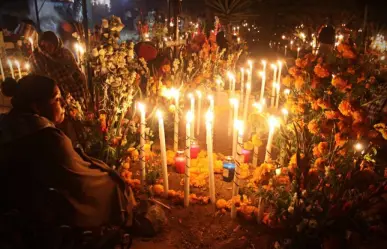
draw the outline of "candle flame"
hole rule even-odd
[[[161,110],[159,108],[156,112],[156,117],[157,115],[158,119],[162,119],[163,118],[163,114]]]
[[[209,101],[213,101],[214,99],[213,95],[208,95],[207,97]]]
[[[179,90],[175,88],[171,88],[169,91],[170,96],[174,97],[178,97],[179,95]]]
[[[261,62],[264,67],[266,67],[267,61],[266,60],[262,60]]]
[[[30,69],[30,64],[28,63],[25,64],[25,69],[28,70]]]
[[[190,111],[188,111],[186,115],[187,122],[190,123],[193,121],[194,117],[193,113]]]
[[[238,105],[238,99],[236,98],[230,98],[229,100],[231,105],[235,106]]]
[[[281,112],[282,112],[284,116],[287,116],[289,113],[287,109],[286,108],[282,108]]]
[[[299,52],[301,48],[299,47],[297,49]]]
[[[250,67],[252,67],[253,61],[252,60],[248,60],[247,62]]]
[[[275,172],[277,176],[281,174],[281,168],[277,168],[275,171]]]
[[[274,116],[269,116],[268,121],[268,122],[270,129],[272,129],[278,126],[279,124],[279,123],[278,119]]]
[[[239,120],[235,120],[234,122],[234,126],[236,130],[237,130],[239,134],[243,134],[244,130],[243,131],[244,124],[243,126],[243,121]]]
[[[210,110],[209,109],[206,113],[206,121],[208,122],[212,122],[214,117],[213,112]]]
[[[194,97],[192,93],[189,93],[188,96],[189,99],[190,97],[191,101]]]
[[[14,62],[17,67],[20,67],[20,64],[18,60],[15,60]]]
[[[259,76],[263,78],[264,76],[265,78],[265,72],[264,71],[260,71],[259,73],[258,71]]]
[[[260,114],[263,110],[263,105],[260,103],[257,102],[253,103],[253,105],[256,109],[257,107],[257,110]]]
[[[354,146],[355,150],[360,152],[361,151],[364,149],[363,143],[362,145],[360,142],[357,142]]]
[[[282,61],[280,60],[278,60],[277,63],[281,69],[282,66]]]
[[[277,70],[277,66],[275,64],[271,64],[271,67],[273,70]]]
[[[140,111],[141,112],[145,112],[145,105],[142,103],[138,103],[138,107]]]
[[[203,97],[202,96],[202,95],[201,91],[197,90],[196,91],[196,92],[199,98]]]
[[[284,92],[285,95],[289,95],[290,93],[290,89],[285,89]]]
[[[246,86],[245,84],[246,89],[250,89],[251,88],[251,84],[250,83],[246,83]]]

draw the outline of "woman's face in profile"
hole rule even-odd
[[[41,114],[50,120],[55,124],[59,124],[63,122],[64,120],[65,111],[64,106],[64,101],[61,95],[60,89],[56,86],[55,86],[53,94],[53,96],[49,101],[48,105],[45,106],[41,112]]]

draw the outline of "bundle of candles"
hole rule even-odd
[[[10,76],[15,79],[16,79],[15,72],[15,67],[16,69],[17,75],[17,79],[23,78],[22,77],[22,75],[25,71],[27,75],[30,71],[30,65],[28,62],[22,63],[24,64],[23,71],[21,65],[20,61],[15,59],[14,60],[8,59],[6,60],[10,71]],[[2,76],[2,80],[4,81],[6,77],[4,70],[3,63],[0,57],[0,72]]]
[[[185,120],[186,127],[185,136],[185,146],[184,150],[179,150],[178,144],[179,140],[179,124],[180,120],[179,105],[181,94],[180,90],[176,88],[165,89],[163,96],[173,101],[175,105],[174,112],[174,142],[173,147],[176,154],[175,160],[176,172],[184,174],[184,205],[189,206],[190,182],[190,175],[191,159],[196,158],[200,149],[197,141],[194,137],[199,135],[203,115],[206,129],[206,142],[208,159],[209,183],[210,198],[212,203],[215,203],[215,191],[213,149],[214,115],[214,95],[208,94],[206,103],[207,109],[204,115],[202,113],[204,94],[199,90],[187,93],[189,105]],[[243,138],[246,131],[249,131],[248,122],[248,114],[252,112],[254,108],[259,113],[263,113],[266,105],[265,98],[265,90],[267,67],[267,62],[262,59],[262,70],[258,73],[261,77],[261,84],[259,98],[259,102],[253,103],[250,102],[252,84],[253,62],[248,60],[248,69],[242,68],[240,76],[240,92],[236,91],[236,76],[231,71],[227,74],[229,82],[229,97],[230,107],[229,136],[232,136],[232,156],[226,158],[223,167],[224,171],[223,176],[224,181],[233,181],[233,196],[238,195],[239,181],[240,165],[249,161],[250,152],[243,148],[244,144]],[[280,123],[279,118],[269,113],[275,113],[279,112],[279,104],[281,83],[282,65],[282,61],[278,61],[270,66],[273,72],[270,100],[270,108],[266,108],[267,112],[267,121],[269,128],[265,152],[265,162],[272,161],[272,146],[275,132]],[[164,123],[162,112],[158,110],[157,115],[159,122],[160,143],[164,182],[164,190],[168,193],[168,181]],[[144,182],[145,176],[144,144],[145,138],[145,106],[139,103],[139,109],[141,113],[141,139],[140,144],[141,178]],[[253,166],[258,166],[258,147],[255,145],[253,156]],[[222,79],[217,80],[217,91],[221,91]],[[282,109],[285,122],[288,114],[287,109]],[[231,214],[233,218],[236,214],[235,207],[233,207]],[[291,92],[288,89],[284,91],[285,96]]]

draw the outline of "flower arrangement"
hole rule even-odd
[[[360,227],[363,229],[372,228],[382,217],[367,213],[372,198],[384,192],[386,183],[384,172],[387,164],[377,153],[385,147],[385,124],[381,123],[374,126],[372,117],[368,115],[368,105],[378,88],[375,76],[379,66],[365,55],[357,53],[349,44],[341,43],[333,53],[325,56],[310,54],[296,60],[295,65],[289,68],[289,75],[282,81],[291,91],[284,105],[289,111],[289,117],[281,127],[276,150],[280,150],[279,159],[257,167],[246,191],[257,194],[258,220],[269,226],[298,231],[292,238],[296,248],[303,248],[302,240],[312,240],[335,233],[338,237],[347,230],[354,231]]]

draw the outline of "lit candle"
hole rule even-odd
[[[240,102],[243,103],[244,101],[244,68],[239,69],[241,70],[241,81],[240,79],[241,84],[240,97]]]
[[[271,115],[268,119],[269,129],[268,141],[267,142],[265,158],[265,162],[270,162],[272,158],[271,159],[272,145],[274,135],[275,129],[278,125],[278,121],[276,117],[272,116]]]
[[[18,60],[15,60],[14,62],[18,70],[19,79],[21,79],[22,78],[20,64]]]
[[[238,110],[239,104],[238,99],[234,98],[230,99],[230,101],[233,108],[234,114],[234,119],[232,123],[234,124],[233,127],[233,132],[232,149],[232,155],[234,159],[236,158],[237,136],[237,131],[236,126],[237,128],[238,114]]]
[[[30,71],[30,64],[28,63],[25,64],[25,69],[27,73],[28,75]]]
[[[15,78],[15,77],[12,63],[9,59],[7,61],[11,72],[12,78],[16,79]]]
[[[258,146],[254,146],[253,161],[253,166],[256,167],[258,166],[258,162],[259,148]],[[256,107],[258,113],[261,113],[263,110],[263,104],[261,103],[254,103],[254,105],[252,106]],[[258,133],[258,126],[256,129],[256,134],[255,134],[258,139],[259,134]]]
[[[2,80],[4,81],[5,80],[5,76],[2,62],[1,57],[0,58],[0,72],[2,76]]]
[[[266,78],[266,68],[267,62],[264,60],[262,60],[263,70],[261,73],[262,81],[261,88],[260,101],[262,101],[264,97],[265,84]]]
[[[202,95],[200,91],[198,89],[196,92],[198,96],[198,111],[197,122],[197,126],[196,135],[199,136],[200,130],[201,116],[202,100]]]
[[[299,46],[297,49],[297,58],[299,58],[299,54],[301,49]]]
[[[280,84],[279,81],[276,85],[277,92],[276,95],[276,102],[275,106],[278,110],[279,104],[279,100],[280,96],[279,92],[280,94]]]
[[[247,83],[246,84],[246,94],[244,106],[243,113],[243,121],[246,126],[247,123],[247,117],[249,106],[249,101],[251,90],[251,83],[249,82]]]
[[[186,158],[185,175],[184,184],[184,206],[187,207],[189,206],[190,185],[190,164],[191,158],[190,154],[191,140],[191,123],[193,123],[193,114],[190,110],[187,114],[186,119],[186,148],[185,152]]]
[[[285,89],[284,92],[285,98],[288,99],[290,93],[290,89]]]
[[[212,95],[208,95],[209,105],[209,111],[210,109],[212,113],[215,113],[214,104],[214,96]],[[215,122],[215,118],[214,116],[216,115],[213,115],[212,120],[213,125]],[[212,133],[214,134],[214,129],[212,129]]]
[[[190,100],[190,111],[192,114],[193,116],[195,113],[195,98],[193,94],[191,92],[188,96]],[[193,122],[190,126],[191,126],[191,135],[193,139],[194,137],[194,129],[195,131],[194,126],[195,126]]]
[[[169,190],[168,177],[167,160],[166,151],[165,136],[164,123],[162,113],[159,109],[156,114],[157,114],[159,126],[159,135],[160,143],[161,157],[161,161],[163,173],[163,180],[164,188],[164,192],[167,196]]]
[[[276,88],[275,86],[276,84],[277,66],[273,64],[271,66],[273,70],[273,77],[272,90],[271,103],[271,107],[274,107],[275,98]]]
[[[285,58],[287,54],[287,45],[285,45],[284,54]]]
[[[237,154],[235,166],[235,172],[234,176],[232,193],[232,197],[237,196],[239,192],[240,178],[239,180],[240,168],[240,163],[241,165],[243,159],[242,158],[243,140],[243,136],[244,126],[243,122],[239,121],[240,122],[236,122],[236,127],[235,127],[238,133],[237,151],[236,154]],[[236,218],[236,207],[234,202],[232,203],[231,212],[231,216],[233,219]]]
[[[185,170],[186,163],[185,152],[183,151],[177,151],[174,160],[175,158],[175,166],[176,172],[180,174],[184,174]]]
[[[141,180],[143,187],[145,184],[146,171],[145,164],[145,148],[144,150],[145,142],[145,128],[146,124],[145,117],[145,105],[141,103],[138,103],[138,107],[140,112],[140,153],[141,173]]]
[[[209,167],[209,189],[211,202],[214,204],[216,203],[215,192],[215,185],[214,174],[213,163],[214,165],[213,156],[213,140],[212,136],[213,122],[213,113],[210,109],[206,114],[206,133],[207,151]]]
[[[286,108],[282,108],[282,110],[281,111],[284,116],[284,122],[286,125],[288,115],[289,113],[287,109]]]
[[[28,40],[29,40],[32,52],[34,51],[34,43],[32,37],[29,37]]]
[[[292,39],[290,42],[290,50],[292,50],[293,45],[294,41]]]
[[[173,95],[175,102],[174,121],[174,151],[178,151],[179,132],[179,92],[177,89],[173,88],[171,88],[170,93],[172,97]]]
[[[74,46],[77,58],[77,62],[79,66],[80,64],[80,47],[79,43],[75,43]]]

